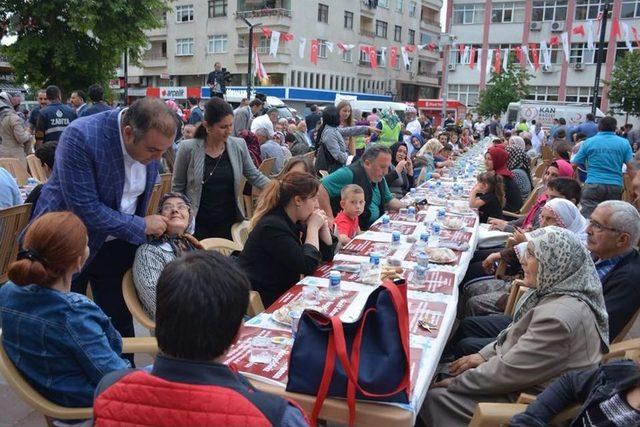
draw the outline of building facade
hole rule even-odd
[[[439,92],[441,64],[439,53],[423,49],[412,54],[410,67],[405,68],[401,56],[396,67],[390,67],[388,58],[382,58],[382,47],[390,47],[411,44],[437,43],[440,31],[439,14],[442,7],[442,0],[184,0],[171,1],[171,10],[163,16],[163,26],[147,32],[149,39],[148,49],[143,56],[141,67],[129,67],[129,87],[172,86],[203,86],[215,62],[219,62],[232,73],[232,85],[245,85],[247,77],[249,29],[243,18],[272,30],[293,34],[296,39],[286,42],[281,38],[276,57],[268,55],[270,39],[265,37],[259,26],[253,31],[260,59],[269,75],[269,85],[392,95],[399,100],[407,101],[437,97]],[[372,45],[378,49],[378,68],[372,69],[368,55],[360,53],[361,45]],[[310,44],[314,38],[320,41],[317,66],[309,60]],[[335,46],[339,43],[356,45],[352,50],[344,53]],[[299,56],[299,38],[307,39],[304,57]],[[334,43],[334,52],[330,52],[331,43]]]
[[[597,29],[598,15],[606,0],[536,0],[500,2],[480,0],[453,0],[448,2],[446,14],[446,32],[457,37],[457,43],[482,49],[480,60],[480,70],[485,70],[488,49],[511,48],[511,53],[516,46],[548,41],[554,36],[560,37],[561,33],[568,32],[570,46],[570,61],[566,63],[561,44],[551,49],[551,67],[542,67],[529,82],[531,89],[529,99],[544,101],[592,102],[596,66],[595,62],[597,50],[588,49],[585,37],[571,34],[572,28],[587,24],[588,20],[593,20]],[[457,99],[469,106],[477,105],[479,91],[486,87],[489,75],[471,68],[466,64],[461,64],[461,54],[452,48],[448,56],[448,98]],[[616,17],[631,27],[640,28],[640,0],[615,0],[610,2],[612,11],[607,23],[605,43],[606,63],[602,63],[601,82],[610,78],[616,60],[628,51],[624,40],[610,40],[611,17]],[[601,83],[599,102],[601,110],[607,111],[609,104],[606,89]],[[595,38],[597,49],[599,37],[596,30]]]

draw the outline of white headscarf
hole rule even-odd
[[[583,217],[577,207],[571,202],[565,199],[560,198],[556,198],[546,202],[546,203],[542,210],[546,209],[552,212],[556,218],[559,226],[568,230],[576,234],[581,241],[585,243],[587,238],[586,229],[588,225],[588,221]]]

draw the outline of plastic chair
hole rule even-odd
[[[229,256],[235,251],[241,251],[242,247],[240,244],[233,241],[221,238],[208,238],[201,241],[200,242],[205,250],[210,250],[218,252],[225,256]]]
[[[162,195],[162,188],[161,184],[155,184],[152,191],[147,208],[146,215],[154,215],[158,213],[159,202]]]
[[[29,171],[34,178],[41,183],[44,183],[48,181],[49,175],[45,170],[43,165],[41,161],[35,155],[31,154],[26,157]]]
[[[264,306],[261,299],[260,294],[256,291],[250,291],[248,308],[246,314],[253,317],[259,314],[265,310]]]
[[[270,176],[272,171],[275,164],[276,159],[274,158],[269,158],[264,160],[263,161],[258,168],[260,172],[262,172],[266,177]]]
[[[2,336],[0,330],[0,373],[4,377],[11,388],[15,391],[17,395],[31,407],[44,416],[48,426],[53,427],[53,420],[57,419],[62,420],[73,420],[90,419],[93,415],[93,411],[92,407],[75,408],[70,408],[59,405],[52,402],[46,398],[31,386],[23,377],[6,353],[2,344]],[[152,337],[145,337],[141,338],[123,338],[123,353],[146,353],[155,355],[158,351],[157,340]]]
[[[160,190],[160,194],[161,198],[164,194],[171,192],[172,173],[162,173],[164,174],[160,174],[160,184],[161,188]]]
[[[517,279],[512,282],[509,295],[505,308],[504,315],[512,316],[514,312],[515,306],[520,299],[528,289],[527,287],[522,285],[522,281]]]
[[[27,170],[21,162],[16,158],[0,158],[0,166],[8,171],[16,180],[18,185],[22,186],[26,184],[28,179],[30,176]]]
[[[7,272],[9,264],[15,261],[19,247],[18,239],[19,235],[27,224],[31,213],[32,204],[24,204],[15,206],[0,210],[0,285],[8,280]]]
[[[233,224],[231,229],[231,233],[233,241],[243,247],[248,238],[250,230],[250,222],[245,220],[241,222]]]
[[[144,310],[138,296],[133,279],[132,271],[130,268],[124,275],[122,283],[122,291],[124,300],[127,307],[135,320],[139,322],[143,326],[149,330],[152,334],[155,329],[155,321],[149,317],[147,313]]]

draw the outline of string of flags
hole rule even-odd
[[[594,20],[589,20],[584,24],[577,25],[569,31],[561,33],[560,37],[554,35],[548,40],[516,46],[513,49],[516,60],[524,67],[530,67],[534,72],[539,71],[542,66],[551,67],[553,47],[561,46],[565,61],[570,62],[570,35],[584,39],[589,50],[596,49],[595,38],[600,32],[602,13]],[[411,64],[410,55],[422,50],[441,53],[442,49],[436,42],[423,44],[409,44],[398,46],[383,46],[377,47],[367,44],[359,44],[358,49],[368,61],[372,69],[387,65],[387,51],[389,54],[389,67],[398,68],[398,57],[401,56],[406,70],[410,70]],[[628,50],[640,49],[640,41],[637,28],[613,17],[610,32],[610,40],[623,40]],[[475,46],[454,42],[450,49],[457,50],[460,56],[460,63],[480,72],[482,49]],[[492,70],[497,74],[507,70],[510,48],[498,49],[489,48],[487,54],[485,73],[489,74]],[[267,27],[262,27],[262,32],[265,38],[269,39],[269,55],[276,58],[280,41],[291,42],[296,38],[293,33],[275,31]],[[307,45],[309,45],[309,59],[312,64],[317,65],[321,49],[321,40],[298,37],[298,55],[302,60],[307,54]],[[355,49],[356,45],[339,42],[323,41],[324,48],[331,53],[336,53],[342,55]],[[261,79],[269,78],[267,72],[258,54],[258,49],[254,47],[253,57],[255,66],[254,75]]]

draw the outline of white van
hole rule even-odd
[[[273,107],[278,109],[279,118],[289,118],[297,116],[297,111],[294,109],[288,106],[279,98],[272,96],[267,96],[265,108]],[[246,98],[246,90],[242,90],[228,89],[224,99],[235,108],[239,105],[242,99]],[[252,91],[251,99],[255,99],[255,91]]]
[[[528,123],[535,119],[537,123],[542,123],[543,128],[548,129],[553,125],[553,119],[564,118],[569,126],[578,125],[586,120],[586,114],[590,113],[592,108],[591,104],[581,103],[541,101],[522,100],[518,102],[513,102],[509,104],[506,114],[502,119],[506,122],[518,123],[522,119],[526,119]],[[596,119],[606,116],[600,109],[596,109]]]
[[[372,109],[375,108],[379,111],[384,110],[392,109],[401,120],[405,120],[404,119],[405,112],[409,105],[402,103],[385,101],[365,100],[352,100],[348,99],[351,105],[352,109],[360,110],[363,114],[365,116],[372,113]],[[336,99],[335,106],[342,100],[340,99]]]

